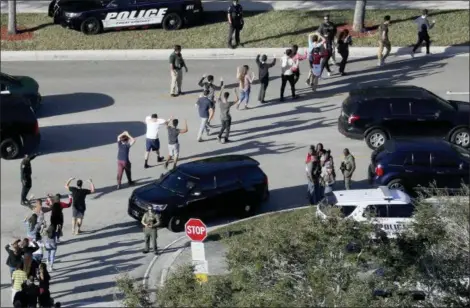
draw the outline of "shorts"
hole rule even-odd
[[[84,211],[80,211],[75,208],[72,208],[72,217],[78,219],[82,219],[84,216]]]
[[[154,151],[159,151],[160,147],[160,144],[159,139],[148,139],[147,137],[146,142],[146,150],[147,152]]]
[[[180,147],[179,143],[175,143],[177,144],[169,144],[168,147],[169,155],[173,157],[174,158],[179,156],[179,153]]]
[[[321,64],[314,64],[312,68],[312,72],[314,76],[318,76],[317,77],[321,75]]]

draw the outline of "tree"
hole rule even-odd
[[[353,30],[357,32],[361,32],[364,30],[364,26],[366,9],[366,0],[357,0],[356,3],[354,15],[353,26]]]
[[[8,0],[8,34],[13,35],[15,35],[17,32],[16,11],[16,0]]]

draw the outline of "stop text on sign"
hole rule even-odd
[[[201,226],[187,226],[186,231],[188,235],[196,234],[197,235],[201,235],[205,233],[206,232],[206,228]]]

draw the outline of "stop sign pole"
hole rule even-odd
[[[193,264],[195,276],[201,282],[206,282],[208,279],[208,263],[205,256],[205,250],[204,241],[207,237],[207,227],[200,219],[192,218],[185,224],[185,230],[186,234],[191,241],[192,264]]]

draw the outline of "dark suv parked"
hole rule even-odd
[[[0,105],[1,110],[0,114],[1,118],[0,140],[0,153],[2,158],[7,159],[13,159],[19,157],[22,153],[26,153],[32,151],[39,145],[40,139],[39,128],[37,118],[28,103],[23,96],[10,95],[6,96],[1,96]]]
[[[34,79],[30,77],[26,76],[11,76],[7,74],[0,72],[0,84],[1,96],[2,100],[5,96],[14,95],[23,96],[27,101],[29,105],[35,113],[41,107],[42,97],[39,91],[39,86],[38,82]]]
[[[364,139],[371,149],[375,149],[383,145],[385,141],[394,137],[406,136],[433,137],[443,138],[465,148],[470,148],[470,103],[466,102],[452,101],[445,100],[422,88],[414,86],[381,86],[361,89],[351,91],[342,106],[341,114],[338,120],[338,130],[347,137],[355,139]]]
[[[427,187],[434,185],[440,188],[459,189],[463,183],[469,184],[470,170],[470,151],[464,148],[443,140],[389,140],[381,147],[373,152],[369,169],[369,181],[373,184],[380,186],[388,186],[389,188],[398,189],[413,193],[418,186]]]
[[[189,218],[196,217],[200,218],[231,214],[238,214],[242,216],[249,216],[254,214],[259,206],[269,198],[268,179],[259,166],[259,162],[247,156],[241,155],[228,155],[204,159],[182,164],[153,183],[144,186],[134,190],[129,200],[128,213],[131,217],[140,220],[147,209],[148,205],[152,205],[155,211],[161,215],[163,225],[173,232],[179,232],[184,229],[184,225]]]

